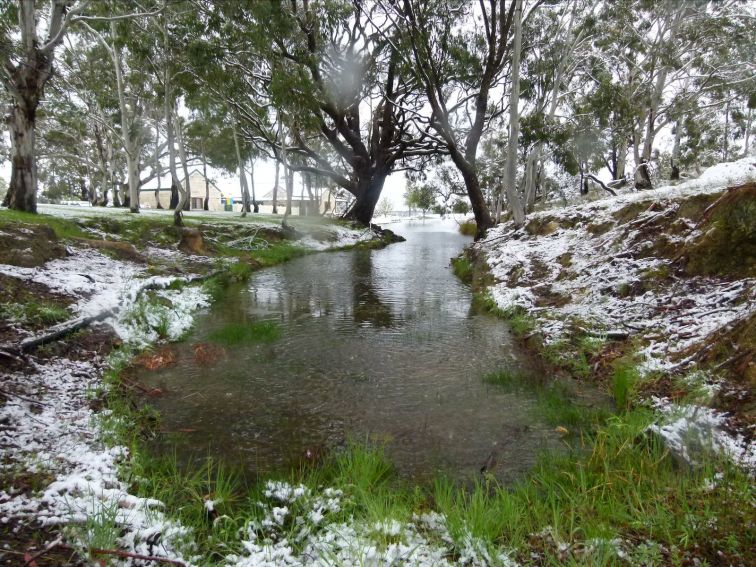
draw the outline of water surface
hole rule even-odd
[[[529,469],[542,449],[560,446],[559,435],[535,418],[533,393],[508,391],[483,381],[482,376],[501,367],[527,369],[527,360],[501,321],[473,310],[471,291],[453,275],[448,263],[471,241],[457,233],[453,221],[405,222],[391,227],[408,240],[381,250],[357,250],[310,255],[254,274],[249,282],[199,318],[194,333],[179,349],[178,365],[156,372],[143,372],[138,379],[167,391],[154,402],[163,415],[162,426],[169,431],[193,429],[179,440],[179,453],[219,456],[240,464],[253,473],[265,474],[295,465],[307,456],[336,449],[348,440],[382,443],[401,474],[422,481],[441,471],[456,478],[473,478],[486,463],[501,480],[508,480]],[[273,343],[231,347],[215,366],[197,366],[191,348],[228,323],[274,319],[281,325],[282,337]]]

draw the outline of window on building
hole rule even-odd
[[[204,203],[204,199],[200,197],[192,197],[191,202],[191,208],[194,209],[203,209]]]

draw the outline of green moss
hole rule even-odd
[[[251,343],[268,343],[273,342],[279,339],[282,333],[280,325],[273,321],[256,321],[254,322],[230,324],[209,334],[209,339],[228,346]]]
[[[715,204],[709,212],[706,221],[699,227],[701,235],[685,244],[683,254],[686,260],[685,272],[692,275],[715,275],[737,277],[756,277],[756,183],[751,183],[730,191]]]
[[[12,210],[2,210],[0,213],[0,226],[12,223],[22,223],[34,225],[44,225],[51,228],[59,239],[66,239],[86,237],[80,225],[73,221],[44,214],[39,214],[29,213]]]

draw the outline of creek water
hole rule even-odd
[[[380,250],[355,250],[314,254],[253,274],[252,278],[199,317],[189,340],[177,345],[178,364],[158,371],[140,371],[139,381],[164,389],[165,395],[150,401],[162,413],[161,427],[168,431],[191,430],[171,440],[181,458],[215,456],[260,476],[281,470],[350,441],[382,444],[400,474],[422,482],[439,473],[459,479],[473,479],[485,464],[502,481],[510,481],[531,467],[542,450],[560,447],[559,434],[536,417],[534,392],[512,391],[485,382],[483,375],[504,368],[536,373],[501,321],[475,310],[470,289],[453,275],[449,263],[471,240],[458,234],[454,222],[429,219],[390,226],[408,240]],[[218,329],[232,323],[273,319],[281,326],[281,337],[272,343],[231,346],[214,365],[197,365],[192,348]]]

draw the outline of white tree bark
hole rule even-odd
[[[249,191],[246,178],[246,174],[244,168],[244,163],[242,159],[240,149],[236,127],[236,122],[233,120],[232,125],[233,135],[237,160],[239,170],[240,188],[242,196],[242,212],[241,216],[245,217],[249,210],[250,199],[249,195]]]
[[[510,113],[509,136],[507,155],[505,187],[508,203],[513,215],[513,220],[516,226],[523,226],[525,219],[525,210],[516,185],[517,163],[517,154],[519,134],[519,100],[520,86],[519,82],[521,46],[522,42],[522,0],[516,0],[515,14],[513,23],[514,29],[514,41],[512,59],[512,81],[510,96]]]

